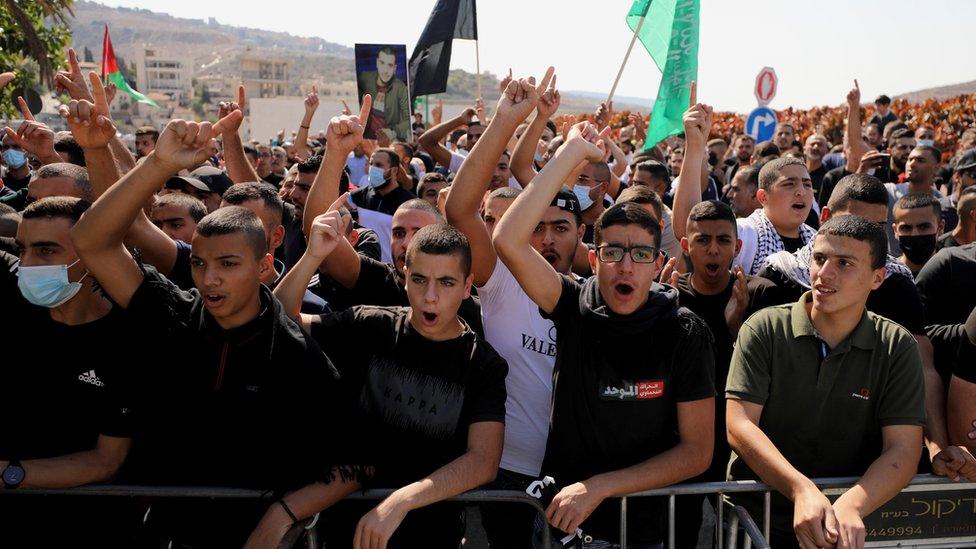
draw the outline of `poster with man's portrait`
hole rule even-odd
[[[407,56],[405,45],[363,44],[355,44],[355,55],[358,90],[360,105],[365,94],[370,94],[373,99],[371,112],[367,124],[364,137],[376,140],[378,132],[383,131],[392,139],[407,141],[411,135],[411,109],[409,96]]]

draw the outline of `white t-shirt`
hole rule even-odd
[[[449,168],[448,167],[450,173],[457,173],[466,158],[467,157],[456,152],[451,152],[451,160]],[[522,190],[522,187],[513,175],[509,179],[508,186]]]
[[[347,158],[346,165],[349,169],[351,175],[350,180],[354,182],[361,181],[366,175],[367,171],[368,158],[365,154],[361,157],[358,158],[351,152]]]
[[[508,363],[509,369],[506,379],[507,392],[504,449],[499,467],[518,473],[533,476],[539,475],[546,448],[551,410],[553,372],[556,352],[555,327],[552,321],[542,317],[538,306],[527,295],[506,266],[499,259],[490,278],[478,291],[481,304],[485,338]]]

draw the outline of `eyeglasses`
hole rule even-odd
[[[653,263],[657,258],[658,252],[657,248],[650,246],[637,246],[625,247],[609,245],[603,245],[597,248],[597,255],[600,262],[607,263],[616,263],[622,261],[626,253],[629,253],[631,260],[635,263]]]

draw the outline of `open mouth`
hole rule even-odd
[[[719,264],[715,263],[708,263],[705,266],[706,275],[714,276],[718,274],[721,268]]]
[[[830,295],[835,294],[837,290],[835,289],[823,286],[816,286],[815,288],[818,294],[823,295]]]
[[[618,283],[614,285],[615,291],[619,294],[623,296],[628,296],[632,294],[635,290],[633,286],[629,284],[625,283]]]
[[[425,324],[431,325],[435,323],[438,317],[437,313],[427,312],[422,312],[422,318]]]
[[[807,205],[803,202],[796,202],[791,205],[791,207],[796,211],[802,211],[806,209]]]
[[[559,255],[552,251],[543,251],[541,254],[544,259],[551,265],[555,265],[559,259]]]
[[[205,305],[209,308],[213,308],[218,307],[224,303],[227,297],[217,294],[206,294],[203,296]]]

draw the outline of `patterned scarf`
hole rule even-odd
[[[767,263],[776,270],[788,278],[807,289],[811,289],[810,278],[810,266],[812,259],[812,241],[805,246],[792,254],[784,251],[775,253],[767,258]],[[891,276],[897,274],[913,279],[911,271],[897,259],[890,255],[886,255],[886,279]]]
[[[759,208],[750,217],[757,229],[757,249],[748,273],[758,273],[768,257],[777,252],[785,250],[782,239],[771,222],[765,214],[763,208]],[[799,228],[801,240],[805,244],[809,244],[816,232],[813,228],[805,224],[801,224]]]

